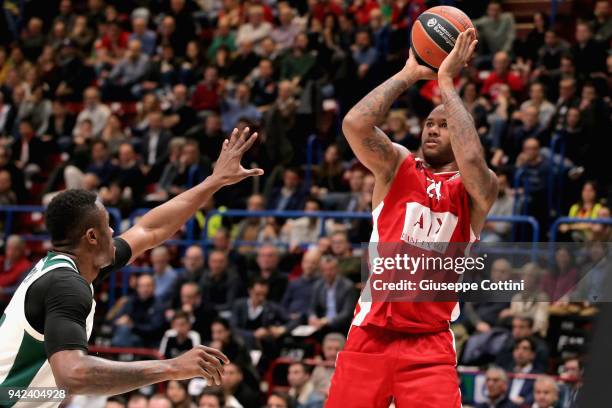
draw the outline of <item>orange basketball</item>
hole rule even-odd
[[[438,6],[429,9],[422,13],[417,19],[412,27],[411,38],[411,47],[418,62],[435,70],[437,70],[444,59],[452,49],[459,33],[473,27],[471,20],[466,14],[457,8],[449,6]]]

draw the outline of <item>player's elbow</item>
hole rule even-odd
[[[69,367],[62,372],[55,375],[55,378],[58,388],[66,390],[66,393],[70,395],[74,395],[90,393],[91,377],[89,368],[82,362],[77,362],[77,363]]]
[[[363,130],[364,125],[362,120],[360,120],[359,116],[352,112],[349,112],[343,120],[342,124],[342,128],[344,135],[348,137],[352,134],[358,133],[362,128]]]

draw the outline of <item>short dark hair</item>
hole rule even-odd
[[[322,207],[322,202],[317,197],[313,196],[308,196],[305,201],[306,203],[311,202],[316,203],[319,209],[323,208]]]
[[[95,203],[97,197],[95,193],[80,189],[63,191],[53,198],[46,210],[45,219],[46,227],[51,237],[51,241],[54,246],[63,246],[74,247],[78,245],[78,241],[88,228],[99,227],[100,220],[98,214],[98,208]]]
[[[575,356],[571,356],[564,359],[563,364],[565,364],[569,362],[570,361],[577,361],[579,369],[580,370],[582,371],[584,368],[584,363],[581,357],[577,355],[573,355]]]
[[[106,149],[108,148],[108,144],[104,139],[96,138],[98,139],[94,139],[91,143],[91,145],[92,149],[95,145],[101,145]]]
[[[305,364],[304,362],[300,361],[295,361],[290,364],[290,367],[295,365],[299,365],[303,370],[306,374],[311,375],[312,373],[313,368],[312,367]]]
[[[212,320],[211,326],[216,323],[220,324],[227,330],[231,330],[231,326],[229,320],[225,318],[219,317],[216,318]]]
[[[125,407],[126,405],[126,401],[124,397],[120,395],[115,395],[117,396],[112,396],[107,399],[107,402],[115,402],[121,404]]]
[[[288,408],[293,408],[296,406],[295,401],[289,394],[282,392],[278,391],[274,391],[269,395],[271,396],[275,396],[282,399],[285,403]]]
[[[268,288],[270,287],[269,282],[265,279],[260,277],[256,277],[250,281],[250,283],[248,287],[250,289],[254,288],[256,285],[260,285],[265,286]]]
[[[200,399],[204,396],[211,396],[216,397],[220,407],[224,407],[225,405],[225,397],[223,391],[220,387],[206,387],[201,393],[198,397],[197,403],[198,402],[199,404]]]
[[[171,321],[173,322],[177,320],[182,319],[187,320],[185,321],[190,322],[189,314],[186,312],[182,310],[177,310],[173,317]]]
[[[528,342],[530,346],[531,350],[531,351],[535,353],[537,345],[535,339],[530,336],[529,336],[517,339],[513,348],[513,350],[517,348],[522,342]]]

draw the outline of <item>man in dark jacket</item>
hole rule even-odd
[[[271,193],[267,200],[268,205],[268,209],[273,210],[285,211],[290,210],[302,210],[304,206],[305,195],[301,187],[299,170],[289,168],[284,171],[283,178],[283,185],[274,189]]]
[[[158,180],[168,159],[168,146],[172,136],[170,132],[163,128],[163,118],[161,112],[152,112],[148,114],[149,125],[143,135],[141,153],[144,165],[149,169],[148,176],[150,180]]]
[[[301,264],[302,268],[302,275],[297,279],[290,282],[284,295],[281,304],[283,308],[289,315],[292,320],[298,320],[303,323],[307,319],[312,301],[312,294],[313,288],[318,278],[318,272],[321,255],[319,249],[310,249],[303,255]]]
[[[157,301],[154,295],[155,291],[155,284],[152,276],[144,274],[138,278],[136,292],[119,311],[114,322],[115,326],[115,333],[112,341],[112,345],[118,347],[157,347],[162,336],[165,323],[163,305]]]
[[[536,344],[532,337],[526,337],[516,341],[513,352],[513,364],[510,370],[516,374],[532,374],[541,373],[542,371],[534,367],[535,352]],[[534,380],[519,377],[512,378],[509,388],[509,397],[514,403],[521,404],[531,405],[534,401]]]
[[[330,256],[324,256],[320,263],[321,277],[313,288],[310,312],[309,325],[325,332],[332,331],[344,333],[348,330],[353,315],[353,311],[357,298],[357,294],[352,283],[349,279],[339,275],[339,266],[337,258]]]
[[[285,293],[288,283],[288,279],[286,275],[278,269],[280,261],[280,257],[278,249],[274,246],[269,244],[267,245],[263,245],[258,249],[256,261],[258,269],[259,270],[250,272],[250,280],[259,279],[266,281],[269,287],[267,297],[269,300],[277,303],[281,301]]]
[[[202,277],[200,284],[204,302],[209,304],[219,313],[230,311],[235,300],[239,295],[241,287],[241,283],[235,273],[227,267],[229,266],[227,255],[221,251],[215,250],[210,253],[208,260],[208,269]]]
[[[269,285],[265,280],[257,279],[249,286],[249,297],[240,299],[235,302],[232,312],[232,325],[237,334],[243,337],[246,343],[250,348],[259,347],[263,349],[265,355],[269,357],[278,353],[278,344],[277,340],[283,336],[295,326],[295,324],[288,324],[289,320],[287,316],[277,303],[268,302],[267,298],[269,289]]]

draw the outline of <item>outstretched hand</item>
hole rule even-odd
[[[222,385],[223,366],[231,361],[227,358],[223,353],[216,349],[202,345],[198,345],[180,356],[173,359],[167,360],[172,368],[173,375],[171,376],[176,380],[184,380],[198,377],[206,379],[209,384]]]
[[[468,63],[471,59],[474,53],[478,41],[476,38],[476,32],[474,28],[469,28],[469,29],[459,34],[453,49],[444,60],[438,70],[438,78],[455,78]]]
[[[213,172],[213,176],[219,180],[224,185],[229,185],[237,183],[248,177],[263,175],[263,170],[259,168],[251,169],[245,169],[241,164],[241,160],[245,152],[251,148],[257,137],[257,133],[250,134],[250,130],[247,126],[240,134],[239,130],[235,128],[229,138],[224,141],[221,152],[216,162]]]

